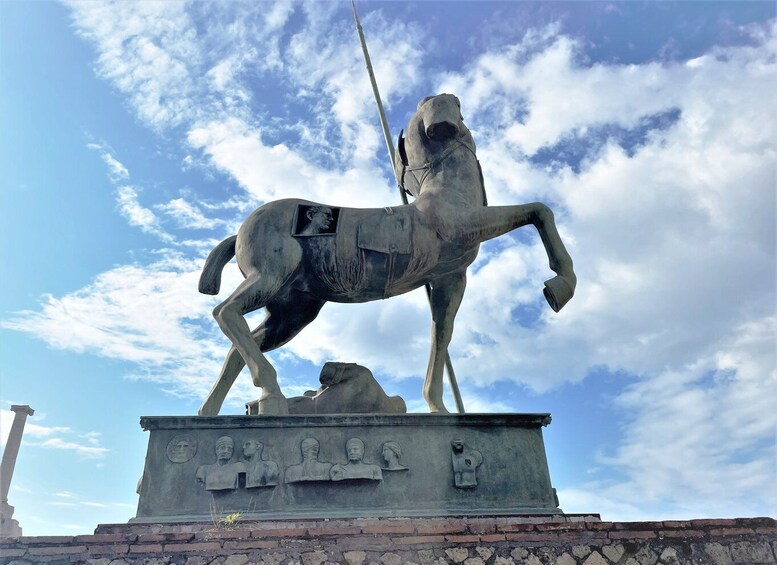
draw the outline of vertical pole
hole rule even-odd
[[[26,405],[12,405],[11,409],[15,415],[0,464],[0,532],[6,535],[21,535],[21,530],[16,522],[12,517],[14,509],[8,503],[8,495],[23,432],[27,417],[34,414],[34,410]]]
[[[403,204],[408,204],[408,199],[397,175],[395,165],[395,155],[394,148],[382,101],[379,92],[364,34],[358,15],[354,0],[352,0],[352,6],[365,62],[377,107],[387,149],[391,160],[391,168],[394,174]],[[445,364],[451,389],[457,408],[458,413],[464,414],[464,407],[457,381],[449,353],[446,348],[445,355]],[[431,302],[431,285],[425,284],[427,297]]]
[[[407,197],[403,188],[399,184],[399,179],[396,178],[396,170],[394,166],[395,160],[395,154],[394,147],[385,113],[383,104],[379,92],[367,46],[362,26],[359,19],[355,4],[355,0],[352,0],[352,6],[365,62],[377,107],[385,142],[390,158],[391,164],[391,168],[394,174],[403,204],[408,204]]]

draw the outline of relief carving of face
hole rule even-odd
[[[319,453],[320,445],[318,441],[312,438],[308,438],[302,441],[301,450],[304,458],[317,458]]]
[[[247,440],[243,445],[243,452],[245,457],[250,458],[257,454],[257,453],[261,453],[262,444],[254,440]]]
[[[349,461],[354,462],[361,462],[363,458],[364,454],[364,445],[362,441],[357,438],[352,438],[347,442],[346,447],[347,454]]]
[[[190,443],[186,440],[182,440],[177,442],[173,449],[173,453],[176,458],[185,459],[188,457],[189,447],[190,449]]]
[[[218,439],[216,443],[216,456],[219,461],[229,461],[232,457],[234,449],[234,443],[232,439],[226,436]]]

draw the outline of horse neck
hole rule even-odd
[[[421,186],[420,195],[433,191],[438,196],[459,207],[480,207],[485,205],[485,192],[479,163],[476,156],[474,142],[468,133],[457,140],[459,145],[455,148],[438,163],[435,163],[435,157],[431,154],[427,156],[427,162],[434,164]]]

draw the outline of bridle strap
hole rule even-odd
[[[435,159],[419,166],[410,167],[408,161],[404,143],[403,130],[399,134],[398,146],[399,154],[402,165],[402,170],[399,179],[399,188],[411,194],[405,187],[405,182],[404,182],[406,171],[411,172],[419,186],[419,193],[424,182],[434,167],[440,164],[452,154],[457,149],[461,146],[465,148],[477,159],[476,153],[459,138],[456,139],[454,143]],[[424,171],[419,180],[415,173],[416,171]],[[482,180],[482,172],[481,174],[481,182]]]
[[[405,145],[404,130],[401,130],[399,136],[397,145],[399,158],[402,165],[401,173],[397,176],[398,184],[398,188],[405,193],[413,195],[405,186],[405,179],[406,171],[411,171],[419,186],[418,190],[420,195],[421,188],[424,182],[435,166],[439,164],[461,146],[467,149],[473,156],[477,164],[483,201],[483,207],[488,205],[482,168],[475,152],[470,146],[462,142],[460,138],[455,139],[457,143],[450,147],[437,158],[420,166],[414,167],[409,166]],[[415,171],[423,170],[424,172],[419,180],[415,174]]]

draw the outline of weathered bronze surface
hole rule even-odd
[[[543,293],[556,312],[573,296],[576,280],[571,259],[559,237],[551,210],[542,203],[487,207],[481,171],[471,134],[462,119],[459,100],[449,93],[422,99],[401,141],[394,166],[406,190],[417,197],[411,204],[377,209],[338,208],[297,199],[273,201],[252,212],[236,234],[219,244],[207,259],[200,280],[200,292],[218,294],[222,268],[234,255],[246,280],[213,311],[218,324],[233,344],[219,377],[198,413],[204,416],[217,416],[227,392],[245,363],[256,386],[263,388],[257,411],[261,414],[287,415],[289,409],[277,381],[276,372],[263,353],[284,345],[316,317],[326,301],[356,303],[397,296],[429,283],[433,325],[431,351],[422,394],[432,412],[448,412],[443,402],[443,368],[456,314],[465,290],[467,268],[477,256],[480,243],[531,223],[538,230],[548,255],[550,269],[558,275],[545,282]],[[264,307],[267,318],[252,332],[243,315]]]

